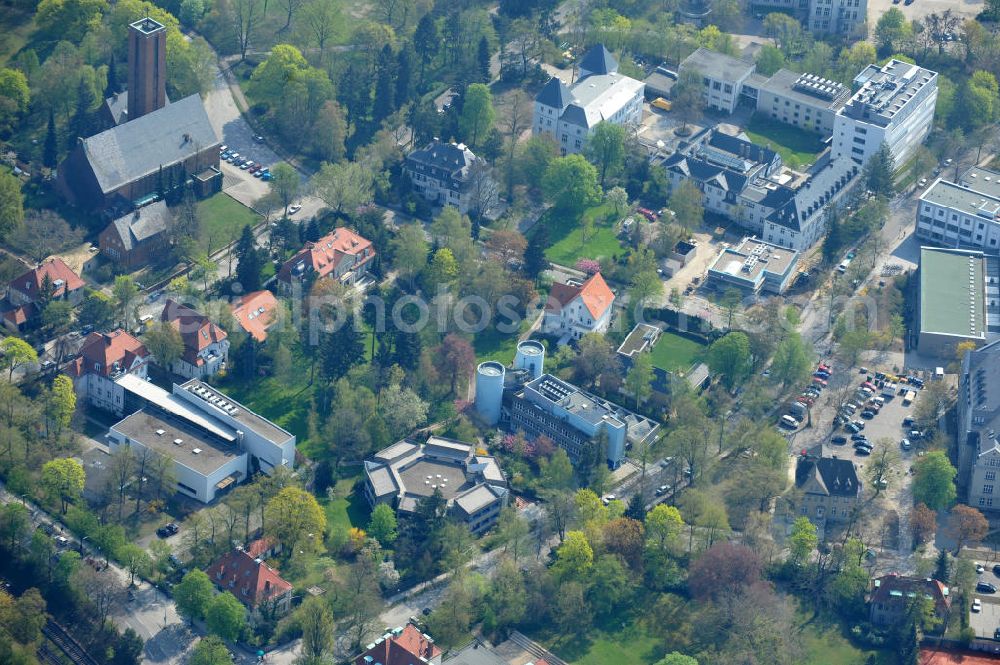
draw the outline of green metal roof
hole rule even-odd
[[[920,272],[920,322],[921,332],[944,334],[967,338],[985,338],[985,312],[984,259],[981,252],[923,247],[921,251]]]

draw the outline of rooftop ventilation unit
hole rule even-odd
[[[203,451],[199,448],[194,448],[192,451],[193,454],[199,454]]]
[[[176,445],[182,445],[183,441],[183,440],[179,438],[175,438],[172,442]]]
[[[155,433],[158,436],[162,436],[165,432],[165,430],[161,429],[157,429],[156,428]]]

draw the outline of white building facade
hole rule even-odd
[[[920,197],[916,221],[916,236],[922,240],[946,247],[956,247],[976,249],[996,254],[1000,249],[1000,173],[977,167],[968,170],[956,183],[937,178]]]
[[[898,168],[911,158],[927,136],[932,126],[938,92],[936,72],[894,59],[882,66],[869,65],[853,80],[857,90],[835,117],[831,155],[833,159],[848,158],[863,166],[885,143],[893,156],[894,166]]]

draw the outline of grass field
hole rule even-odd
[[[552,653],[573,665],[607,665],[611,663],[618,665],[651,665],[658,661],[660,638],[649,630],[643,621],[635,616],[623,617],[623,624],[615,623],[615,629],[611,630],[609,626],[591,628],[584,636],[576,637],[565,636],[554,640],[543,641]]]
[[[0,66],[6,66],[27,43],[35,27],[33,12],[25,12],[5,5],[3,12],[3,17],[0,21]]]
[[[885,665],[896,662],[891,653],[863,650],[856,647],[844,636],[841,626],[823,617],[813,619],[811,613],[799,611],[796,616],[799,620],[798,632],[805,654],[801,665],[866,665],[870,663]]]
[[[224,193],[220,192],[198,203],[198,212],[201,224],[200,239],[203,247],[213,252],[229,242],[238,238],[244,226],[258,224],[262,218],[256,213]]]
[[[670,372],[685,371],[691,368],[696,362],[700,360],[704,349],[702,344],[669,332],[664,331],[651,352],[654,366]]]
[[[581,217],[568,216],[551,209],[545,213],[536,226],[539,228],[544,225],[547,230],[551,244],[545,254],[549,261],[572,268],[579,258],[599,259],[621,253],[621,245],[614,233],[614,221],[608,219],[612,210],[609,205],[603,204],[584,211]],[[585,244],[583,241],[582,218],[591,218],[594,222],[593,232]]]
[[[788,166],[794,168],[813,163],[817,155],[825,148],[818,136],[795,127],[758,115],[754,115],[746,129],[746,133],[753,142],[759,145],[769,146],[780,154],[784,163]]]
[[[306,364],[302,372],[296,373],[293,380],[284,380],[274,377],[246,381],[228,377],[220,386],[222,390],[257,413],[267,418],[296,436],[298,448],[308,457],[316,459],[317,447],[321,446],[322,442],[312,442],[308,440],[308,416],[310,401],[305,393],[308,388],[309,370]]]
[[[322,502],[326,514],[328,531],[336,529],[348,529],[352,527],[365,528],[369,518],[369,509],[362,494],[352,492],[354,485],[360,477],[360,474],[348,477],[339,479],[336,484],[338,498],[334,500],[326,500]]]

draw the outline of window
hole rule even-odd
[[[713,90],[717,90],[715,91],[721,90],[721,83],[717,81],[714,81],[712,85]]]
[[[725,84],[724,87],[724,91],[727,93],[731,93],[732,91],[732,85],[730,84]]]
[[[993,490],[993,485],[991,484],[984,484],[982,493],[985,494],[992,494]]]
[[[996,475],[996,471],[989,471],[984,473],[984,479],[988,481],[991,481],[995,480]]]

